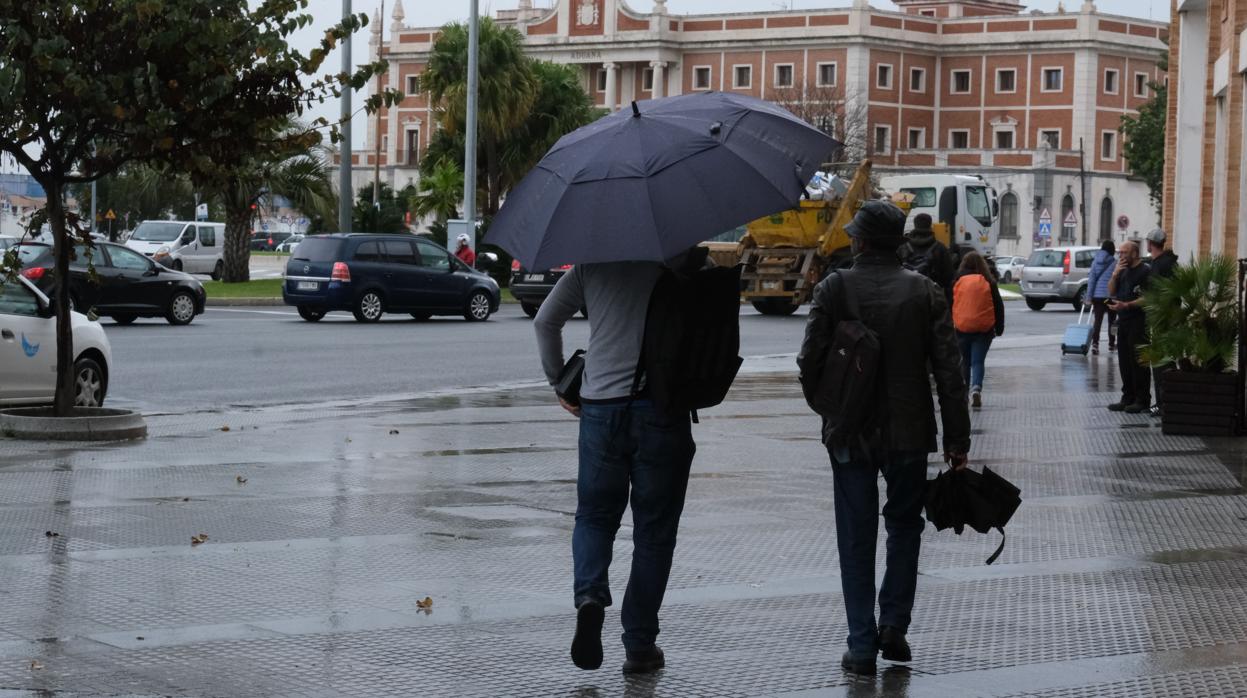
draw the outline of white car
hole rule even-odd
[[[54,401],[57,345],[54,314],[49,299],[24,277],[0,286],[0,405],[31,405],[50,404]],[[74,370],[76,391],[75,402],[77,406],[97,407],[103,404],[107,391],[111,357],[110,344],[100,324],[77,312],[71,312],[71,323],[75,355]]]
[[[275,251],[283,253],[288,253],[293,252],[294,248],[303,240],[305,236],[301,234],[295,234],[288,238],[277,246]]]
[[[1026,257],[1016,256],[1006,256],[996,258],[996,265],[999,279],[1003,283],[1013,283],[1020,280],[1026,261]]]
[[[225,242],[224,223],[177,221],[142,221],[126,241],[126,246],[169,268],[196,274],[209,274],[213,280],[219,280],[224,270],[223,253]]]

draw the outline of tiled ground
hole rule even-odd
[[[986,408],[976,415],[973,457],[1021,485],[1025,502],[1009,528],[1008,546],[996,566],[982,565],[997,537],[927,530],[912,640],[917,658],[909,671],[890,669],[874,680],[848,680],[837,668],[843,628],[827,459],[790,373],[742,376],[728,403],[705,414],[695,431],[699,446],[661,637],[671,665],[659,676],[627,681],[618,673],[617,614],[610,612],[606,665],[599,673],[578,672],[565,657],[571,629],[569,568],[575,468],[575,423],[550,406],[544,391],[522,389],[359,406],[344,404],[153,417],[147,442],[76,449],[0,440],[0,695],[357,696],[670,696],[844,695],[1247,696],[1247,502],[1240,479],[1247,461],[1238,442],[1165,437],[1154,420],[1108,413],[1115,382],[1113,358],[1060,359],[1052,348],[1015,348],[991,354]],[[615,582],[622,590],[631,549],[626,526],[617,545]],[[416,606],[426,595],[434,600],[431,614]]]

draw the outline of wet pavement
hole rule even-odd
[[[566,658],[572,627],[570,572],[576,428],[538,387],[152,416],[146,442],[74,448],[0,440],[0,696],[758,696],[1247,696],[1247,447],[1238,442],[1162,436],[1156,419],[1107,412],[1117,389],[1114,358],[1060,358],[1053,337],[1002,341],[989,356],[985,408],[974,415],[973,464],[987,464],[1022,487],[1024,502],[1008,529],[1008,545],[996,565],[984,566],[999,537],[926,530],[911,641],[916,658],[909,669],[888,668],[873,680],[850,680],[837,669],[845,631],[840,598],[829,467],[786,356],[752,361],[728,400],[694,428],[699,447],[660,637],[670,666],[655,677],[624,679],[617,608],[608,610],[604,669],[580,672]],[[632,549],[626,524],[616,548],[615,583],[620,599]]]

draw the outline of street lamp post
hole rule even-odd
[[[339,231],[344,232],[350,231],[352,205],[354,196],[351,182],[352,156],[351,127],[351,87],[347,82],[342,89],[341,103],[339,185]],[[351,34],[348,33],[342,44],[343,49],[341,68],[344,75],[351,74],[352,54]],[[343,0],[343,20],[349,19],[352,13],[352,0]]]
[[[479,19],[478,0],[469,0],[470,7],[469,20],[468,77],[465,134],[464,193],[464,217],[468,234],[474,248],[476,240],[476,212],[477,118],[479,31]]]

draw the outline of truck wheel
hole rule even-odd
[[[1027,298],[1026,303],[1029,308],[1034,311],[1042,311],[1046,305],[1046,302],[1042,300]]]
[[[538,305],[526,302],[521,302],[521,307],[524,313],[530,318],[535,318],[540,306]]]
[[[215,265],[212,273],[211,274],[211,279],[215,281],[220,281],[223,276],[224,269],[223,260],[218,260]]]
[[[791,315],[796,312],[797,307],[794,303],[784,298],[769,298],[752,301],[755,310],[764,315],[781,316]]]

